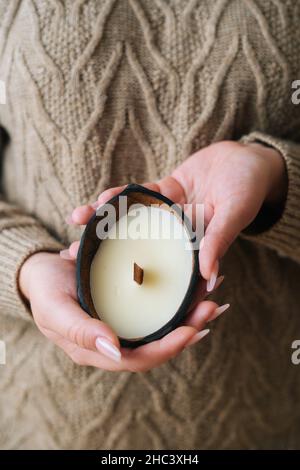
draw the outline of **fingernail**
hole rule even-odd
[[[223,305],[216,308],[216,309],[213,314],[209,319],[208,322],[215,320],[215,319],[227,310],[230,306],[230,304],[228,303]]]
[[[214,290],[218,288],[222,283],[224,280],[225,276],[223,275],[222,275],[218,277],[215,284],[214,289]]]
[[[65,250],[61,250],[60,253],[60,257],[63,259],[67,260],[71,260],[73,259],[70,254],[69,251],[69,249],[63,249]]]
[[[74,225],[74,220],[73,222],[72,216],[68,216],[65,218],[65,222],[69,225]]]
[[[115,346],[108,340],[107,339],[102,337],[98,337],[96,340],[96,347],[98,351],[107,357],[117,362],[120,362],[121,358],[121,353],[119,349]]]
[[[218,271],[217,268],[217,264],[215,264],[213,271],[210,278],[207,282],[207,291],[210,292],[214,289],[216,283]]]
[[[205,329],[195,334],[187,344],[186,347],[189,346],[190,346],[196,343],[205,337],[210,331],[210,329]]]
[[[215,290],[221,285],[225,278],[225,277],[226,276],[222,275],[218,277],[215,284],[214,289]],[[206,292],[204,294],[204,298],[208,297],[210,294],[211,293],[206,290]]]

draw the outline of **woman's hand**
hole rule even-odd
[[[76,364],[93,366],[102,369],[117,371],[125,370],[134,371],[145,371],[159,365],[173,357],[188,345],[196,342],[206,335],[209,330],[201,331],[207,322],[220,314],[224,308],[220,310],[214,302],[205,301],[198,305],[189,315],[184,325],[159,340],[132,350],[120,347],[118,338],[108,325],[99,320],[91,318],[79,306],[76,295],[75,262],[62,259],[58,254],[44,253],[37,253],[28,258],[21,268],[19,281],[21,291],[30,303],[33,316],[40,331],[63,350]],[[199,286],[198,296],[203,298],[206,293],[203,284]],[[222,281],[220,277],[218,283]]]
[[[203,278],[207,280],[207,290],[212,291],[217,277],[219,260],[242,230],[252,222],[264,204],[274,207],[281,206],[285,199],[287,188],[287,179],[284,160],[276,150],[254,143],[248,145],[231,141],[225,141],[214,144],[197,152],[186,160],[169,176],[155,183],[146,183],[145,186],[160,192],[175,202],[181,204],[204,203],[205,225],[205,236],[200,246],[200,268]],[[85,225],[96,207],[108,200],[125,187],[107,189],[99,197],[98,201],[92,206],[82,206],[74,210],[70,219],[70,223]],[[74,242],[70,247],[69,252],[64,255],[75,259],[78,249],[78,242]]]

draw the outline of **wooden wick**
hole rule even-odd
[[[133,275],[134,281],[138,283],[140,286],[143,283],[144,273],[143,269],[137,264],[134,261],[134,266]]]

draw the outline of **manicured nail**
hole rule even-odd
[[[213,314],[209,319],[208,322],[215,320],[215,319],[227,310],[230,306],[230,304],[228,303],[218,307]]]
[[[225,276],[223,275],[222,275],[218,277],[215,284],[214,289],[215,290],[221,285],[224,280]]]
[[[216,263],[211,274],[210,278],[207,282],[207,291],[210,292],[215,288],[215,286],[217,278],[218,271],[217,266],[218,266],[217,263]]]
[[[108,340],[107,339],[102,337],[98,337],[96,340],[96,347],[98,351],[107,357],[117,362],[120,362],[121,358],[121,353],[119,349],[115,346]]]
[[[187,344],[186,346],[190,346],[196,343],[205,337],[210,331],[209,329],[205,329],[195,334]]]
[[[70,254],[69,251],[69,249],[63,249],[65,250],[61,250],[60,253],[60,257],[63,259],[67,260],[71,260],[73,259]]]
[[[222,275],[217,278],[214,288],[214,291],[221,285],[225,278],[225,277],[226,276]],[[211,293],[206,290],[204,294],[204,298],[208,297]],[[207,290],[207,285],[206,288]]]
[[[68,216],[65,218],[65,222],[69,225],[74,225],[74,220],[73,222],[72,216]]]

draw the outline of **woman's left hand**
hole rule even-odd
[[[232,141],[223,141],[209,146],[197,152],[183,162],[172,174],[155,183],[147,183],[143,185],[149,188],[160,192],[178,204],[204,204],[205,229],[205,236],[202,242],[199,256],[200,270],[203,278],[207,280],[207,290],[212,291],[217,278],[219,259],[223,256],[240,232],[245,228],[255,219],[263,204],[274,207],[281,206],[286,196],[287,182],[285,163],[280,153],[274,149],[256,143],[250,144],[244,144]],[[94,205],[87,205],[75,208],[71,216],[69,222],[74,224],[85,225],[98,207],[126,187],[122,186],[108,189],[102,193]],[[76,259],[79,242],[73,242],[68,251],[64,251],[63,256]]]

